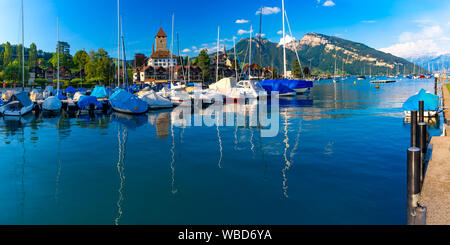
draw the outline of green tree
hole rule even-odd
[[[37,66],[38,58],[37,49],[36,44],[32,43],[31,43],[29,51],[29,65],[30,67],[34,67]]]
[[[0,53],[0,71],[3,70],[3,63],[4,53],[3,49]]]
[[[80,50],[76,52],[73,58],[73,61],[76,68],[80,70],[85,68],[86,65],[89,61],[89,56],[85,50]]]
[[[64,67],[68,69],[70,69],[73,67],[73,63],[72,58],[71,56],[64,53],[60,53],[59,56],[59,61],[60,67]],[[56,68],[58,64],[58,57],[56,51],[48,62],[52,64],[52,66]]]
[[[303,72],[304,75],[308,77],[311,76],[311,72],[309,67],[304,67]]]
[[[297,59],[295,60],[294,60],[292,68],[292,75],[297,78],[301,77],[302,75],[302,74],[301,70],[300,65]]]
[[[208,79],[210,74],[209,68],[210,64],[210,58],[207,52],[207,49],[202,49],[197,59],[196,60],[197,65],[201,68],[203,81],[205,81],[205,79]]]
[[[89,54],[89,61],[86,65],[86,71],[88,78],[92,79],[96,78],[100,79],[104,82],[111,82],[114,77],[114,65],[112,60],[104,49],[100,48],[97,52],[91,51]]]
[[[9,42],[7,42],[5,46],[4,56],[3,59],[3,64],[5,70],[6,68],[11,62],[12,57],[11,52],[11,46]]]

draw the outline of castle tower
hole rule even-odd
[[[161,27],[155,37],[155,40],[156,52],[165,51],[167,51],[167,36],[164,32],[162,28]]]

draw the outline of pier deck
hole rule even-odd
[[[450,134],[450,127],[446,125],[444,128],[444,134],[440,137],[433,137],[430,143],[433,145],[433,149],[432,156],[427,168],[422,191],[422,205],[427,207],[426,225],[450,225]],[[444,87],[443,92],[444,102],[444,106],[447,107],[450,105],[450,93],[446,87]],[[450,108],[444,110],[444,115],[446,120],[450,119]]]

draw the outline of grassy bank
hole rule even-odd
[[[449,83],[447,84],[446,85],[448,90],[450,93],[450,83]]]

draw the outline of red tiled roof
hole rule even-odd
[[[167,36],[161,27],[156,35],[156,37],[167,37]]]
[[[171,55],[170,51],[158,51],[154,53],[151,56],[152,60],[153,59],[170,58],[170,53]],[[178,58],[177,56],[173,55],[171,56],[174,58]]]

